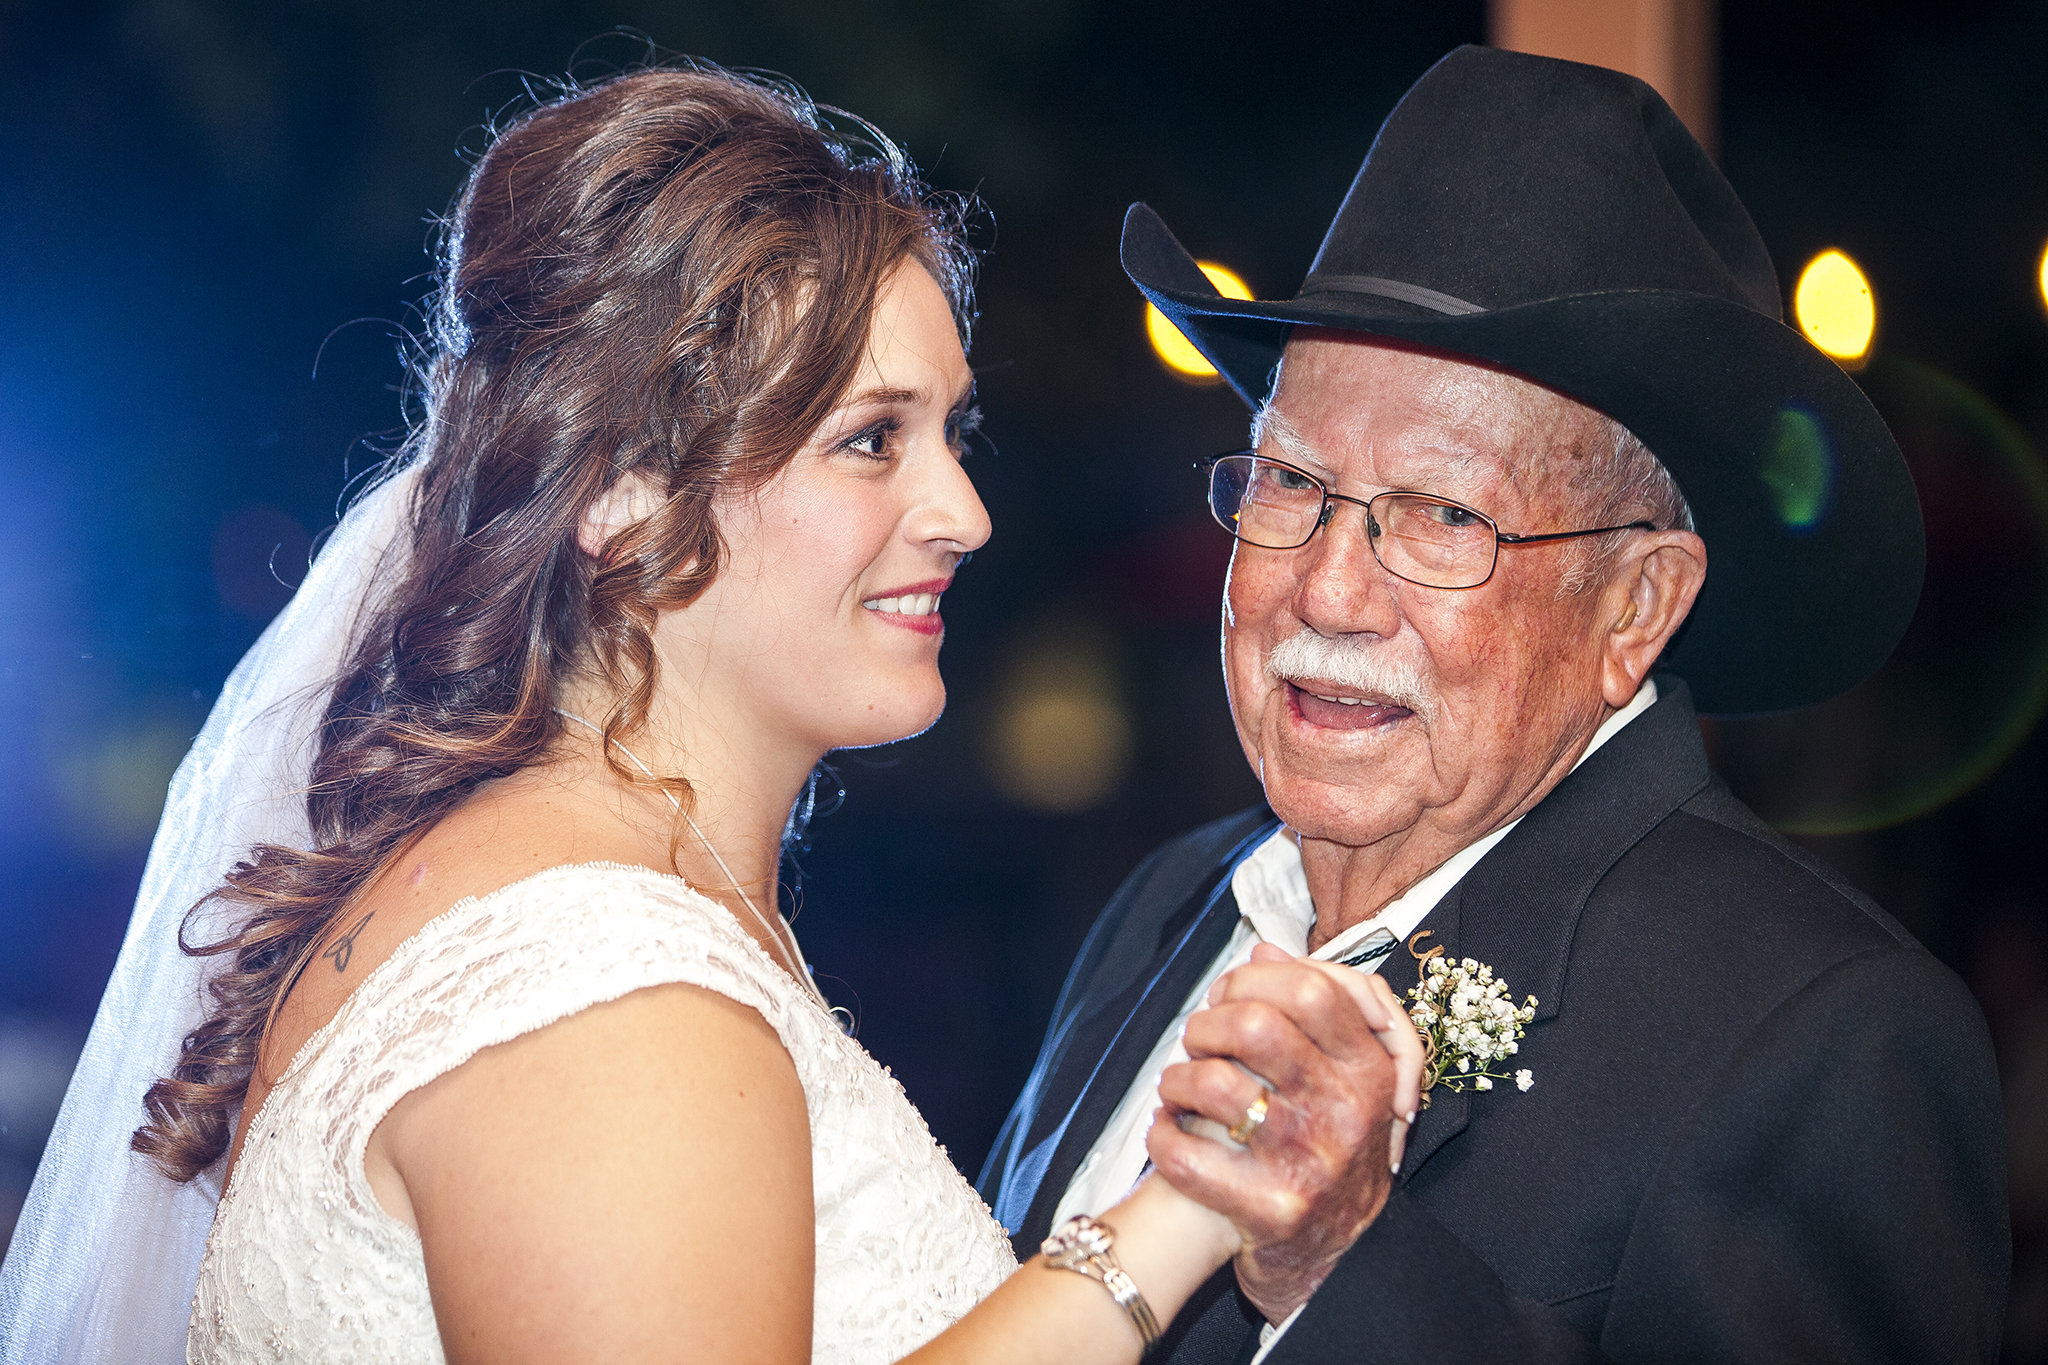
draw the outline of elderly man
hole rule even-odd
[[[1254,449],[1211,462],[1211,508],[1237,542],[1223,603],[1224,667],[1234,721],[1267,803],[1166,844],[1133,874],[1092,931],[1063,993],[1038,1066],[983,1173],[983,1193],[1025,1250],[1067,1217],[1106,1209],[1144,1171],[1153,1112],[1230,1114],[1249,1154],[1150,1142],[1167,1178],[1254,1229],[1258,1242],[1167,1333],[1173,1362],[1393,1360],[1988,1360],[1996,1357],[2008,1259],[1998,1087],[1980,1015],[1958,982],[1880,909],[1750,814],[1709,771],[1693,709],[1744,714],[1806,705],[1847,689],[1883,661],[1911,617],[1923,565],[1918,506],[1896,446],[1854,383],[1780,321],[1779,284],[1757,233],[1723,176],[1646,85],[1594,67],[1464,48],[1429,72],[1387,120],[1294,301],[1221,300],[1154,214],[1135,205],[1124,227],[1125,269],[1254,407]],[[1326,974],[1290,954],[1382,973],[1397,991],[1459,974],[1505,982],[1514,1013],[1485,1035],[1438,1029],[1438,1070],[1399,1167],[1358,1157],[1400,1130],[1386,1056],[1361,1048]]]

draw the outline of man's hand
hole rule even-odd
[[[1182,1193],[1230,1217],[1244,1233],[1245,1248],[1235,1261],[1241,1286],[1270,1322],[1278,1323],[1308,1298],[1384,1206],[1419,1096],[1422,1050],[1419,1036],[1382,978],[1259,945],[1248,964],[1225,975],[1210,992],[1210,1007],[1191,1016],[1183,1039],[1191,1060],[1165,1069],[1159,1085],[1163,1108],[1148,1134],[1148,1151],[1161,1174]],[[1242,1125],[1262,1095],[1264,1077],[1265,1116],[1242,1149],[1183,1131],[1174,1118],[1196,1114],[1228,1129]]]

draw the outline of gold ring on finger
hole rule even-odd
[[[1239,1123],[1228,1131],[1229,1138],[1241,1146],[1248,1146],[1252,1137],[1266,1121],[1271,1095],[1270,1089],[1262,1085],[1258,1096],[1248,1107]]]

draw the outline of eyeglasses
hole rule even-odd
[[[1376,560],[1394,576],[1424,586],[1448,589],[1473,589],[1491,580],[1500,546],[1539,543],[1634,529],[1656,530],[1654,522],[1638,521],[1614,526],[1540,534],[1503,533],[1491,518],[1462,504],[1427,494],[1396,489],[1365,500],[1334,493],[1315,475],[1248,450],[1219,455],[1209,460],[1209,504],[1216,521],[1239,540],[1261,548],[1284,550],[1303,547],[1331,518],[1340,502],[1365,508],[1368,539]]]

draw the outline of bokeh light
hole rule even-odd
[[[1146,307],[1146,324],[1148,337],[1159,358],[1175,375],[1194,380],[1209,380],[1217,377],[1218,372],[1158,308],[1148,303]],[[1223,297],[1249,301],[1253,296],[1249,288],[1236,273],[1221,265],[1205,261],[1197,264]]]
[[[1018,645],[1001,691],[986,749],[989,772],[998,791],[1016,804],[1044,813],[1065,814],[1088,810],[1105,800],[1127,774],[1134,736],[1104,641],[1083,622],[1067,622],[1034,633]]]
[[[2037,278],[2037,283],[2044,307],[2048,309],[2048,242],[2044,244],[2038,265]]]
[[[1815,257],[1801,273],[1794,292],[1794,312],[1800,328],[1813,344],[1838,361],[1852,366],[1868,355],[1876,326],[1875,302],[1869,282],[1858,265],[1841,250],[1831,249]]]
[[[80,847],[97,851],[147,845],[161,812],[171,776],[193,741],[194,727],[182,717],[159,715],[134,718],[89,741],[67,745],[53,773],[59,797],[69,819],[72,836]]]

